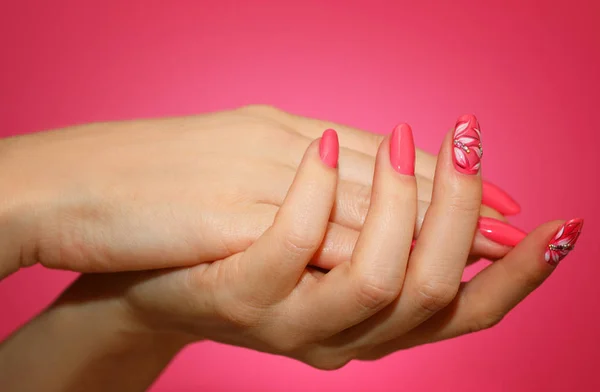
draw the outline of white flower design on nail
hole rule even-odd
[[[455,168],[461,172],[467,174],[475,174],[479,171],[483,154],[480,129],[477,119],[471,115],[465,115],[458,119],[454,133],[453,147]]]
[[[574,249],[574,246],[581,232],[583,225],[583,219],[574,219],[567,222],[560,228],[551,241],[545,253],[545,261],[552,265],[556,266],[570,251]]]

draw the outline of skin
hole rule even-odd
[[[2,180],[12,179],[19,198],[3,198],[2,233],[20,245],[18,251],[6,241],[5,272],[38,262],[48,267],[114,273],[84,274],[47,310],[0,345],[0,375],[8,390],[101,390],[126,391],[145,390],[180,349],[193,342],[208,339],[294,358],[321,369],[337,369],[353,359],[376,359],[397,350],[473,332],[494,325],[554,270],[543,260],[543,250],[561,222],[552,222],[537,229],[513,250],[476,240],[475,230],[481,207],[481,177],[458,174],[452,166],[450,138],[444,140],[436,168],[436,158],[418,152],[415,178],[397,174],[389,164],[388,139],[316,120],[303,119],[270,108],[252,107],[231,112],[190,118],[89,126],[11,140],[2,144]],[[332,128],[339,130],[341,145],[339,171],[323,165],[311,135],[317,129]],[[460,283],[463,268],[477,252],[501,258],[468,283]],[[236,130],[253,122],[259,123],[249,139]],[[271,148],[253,154],[267,135]],[[420,239],[411,255],[409,245],[416,232]],[[264,170],[253,178],[247,163]],[[169,267],[159,271],[120,271]],[[216,143],[206,152],[204,139]],[[29,369],[36,369],[36,377],[27,377]],[[368,201],[353,198],[357,195],[368,195]],[[29,151],[29,161],[21,152]],[[312,264],[332,271],[312,268]]]
[[[271,225],[293,179],[304,150],[328,126],[339,131],[341,141],[339,182],[332,214],[323,244],[311,263],[327,270],[350,259],[369,206],[375,153],[382,137],[340,125],[296,116],[268,107],[252,106],[230,111],[190,117],[87,125],[0,140],[0,183],[11,184],[11,190],[0,195],[0,246],[4,251],[0,258],[0,277],[38,262],[46,267],[86,272],[137,270],[194,265],[233,255],[247,248]],[[417,150],[416,177],[418,187],[417,236],[431,199],[433,172],[437,159],[433,156]],[[483,257],[495,259],[504,255],[509,249],[476,235],[471,253],[473,260]],[[503,219],[499,212],[482,206],[481,215]]]
[[[414,177],[399,175],[389,164],[387,139],[382,143],[377,156],[372,200],[360,235],[350,259],[333,267],[327,274],[308,267],[329,231],[329,214],[335,206],[339,172],[321,163],[316,141],[309,146],[288,193],[271,226],[245,250],[209,263],[169,270],[82,275],[51,308],[0,346],[0,378],[7,381],[7,390],[75,390],[84,386],[86,390],[103,390],[126,391],[144,390],[182,347],[194,341],[208,339],[294,358],[321,369],[337,369],[353,359],[375,359],[405,348],[441,340],[491,327],[534,289],[555,269],[542,259],[546,245],[562,222],[551,222],[539,227],[504,257],[482,271],[467,284],[459,281],[468,259],[480,209],[481,177],[458,174],[451,164],[451,138],[445,138],[440,155],[431,205],[423,222],[420,238],[413,252],[408,252],[418,214],[417,185]],[[25,377],[30,368],[36,368],[36,377]],[[448,227],[461,228],[448,234]]]

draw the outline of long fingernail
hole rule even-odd
[[[335,130],[331,129],[327,129],[323,134],[319,146],[319,152],[321,160],[328,166],[332,168],[336,168],[337,166],[339,154],[339,145],[338,136]]]
[[[517,228],[499,220],[491,218],[483,217],[479,219],[479,225],[478,227],[483,236],[493,241],[502,245],[514,247],[522,240],[526,237],[527,234]]]
[[[394,169],[401,174],[414,176],[415,164],[415,149],[412,131],[411,127],[406,124],[400,124],[393,129],[390,141],[390,162]]]
[[[583,219],[572,219],[561,226],[550,242],[545,253],[545,260],[551,265],[555,266],[574,249],[575,244],[581,232],[583,225]]]
[[[520,206],[513,198],[500,188],[488,182],[483,181],[483,189],[482,202],[483,204],[495,209],[500,213],[504,215],[513,215],[518,214],[521,210]]]
[[[456,170],[462,173],[471,175],[479,173],[481,158],[483,154],[479,124],[475,116],[471,115],[463,115],[458,120],[455,127],[453,139],[453,160]]]

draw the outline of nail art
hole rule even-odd
[[[493,241],[502,245],[514,247],[522,240],[526,237],[526,233],[511,225],[496,219],[484,217],[479,219],[479,230],[483,236]]]
[[[399,124],[392,132],[390,139],[390,160],[391,164],[396,171],[402,174],[414,176],[415,164],[415,149],[412,131],[411,127],[406,124]]]
[[[482,204],[483,204],[495,209],[505,216],[518,214],[521,210],[519,204],[508,194],[497,186],[486,181],[483,181],[483,187]]]
[[[453,161],[456,169],[460,172],[466,174],[477,174],[480,168],[481,158],[483,154],[479,124],[474,115],[463,115],[458,120],[455,127],[453,141]]]
[[[555,266],[574,249],[574,246],[581,232],[583,225],[583,219],[572,219],[561,226],[550,242],[545,253],[545,259],[550,265]]]
[[[331,129],[327,129],[323,134],[319,144],[319,152],[321,160],[328,166],[332,168],[336,168],[337,166],[339,154],[339,145],[338,136],[335,130]]]

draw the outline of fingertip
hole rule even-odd
[[[492,218],[484,217],[480,217],[478,223],[478,230],[483,236],[498,244],[513,247],[525,238],[527,234],[523,231],[505,222]]]
[[[521,207],[509,194],[497,186],[487,181],[483,181],[482,187],[483,191],[482,199],[482,203],[496,210],[501,214],[507,216],[515,215],[521,212]]]
[[[459,117],[454,128],[452,139],[453,161],[455,169],[460,173],[468,175],[479,175],[481,166],[481,159],[483,155],[480,127],[477,119],[474,115],[468,114]]]
[[[319,154],[321,159],[324,164],[331,168],[336,168],[338,164],[339,154],[339,140],[338,135],[336,131],[332,129],[328,129],[324,131],[324,132],[320,140],[319,145]]]
[[[391,165],[398,173],[411,176],[414,176],[415,170],[415,148],[413,134],[411,127],[405,123],[401,123],[395,127],[389,139],[389,156]]]
[[[563,221],[554,222],[553,229],[550,233],[550,235],[545,237],[546,241],[545,242],[544,261],[554,268],[574,249],[582,230],[584,222],[583,218],[576,218],[565,222]]]

